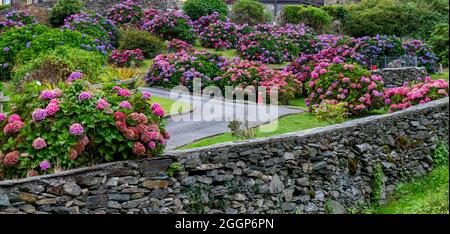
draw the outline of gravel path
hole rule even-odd
[[[138,90],[151,92],[155,96],[163,98],[175,100],[190,104],[193,108],[193,111],[184,114],[171,116],[168,120],[167,125],[167,129],[171,133],[171,138],[168,142],[167,149],[174,149],[204,138],[228,132],[230,131],[228,127],[230,121],[238,119],[243,120],[248,119],[249,127],[255,127],[275,120],[283,116],[305,112],[303,109],[291,108],[283,106],[272,106],[263,104],[234,102],[217,98],[202,97],[185,93],[171,96],[170,92],[166,90],[157,88],[139,87]]]

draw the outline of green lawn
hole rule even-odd
[[[449,72],[448,70],[446,71],[441,74],[431,74],[430,76],[431,78],[436,80],[439,79],[443,79],[447,81],[448,83],[449,79]]]
[[[442,166],[435,169],[425,177],[417,179],[409,183],[400,184],[394,198],[385,206],[367,209],[364,213],[375,214],[449,214],[449,170],[448,166]]]
[[[172,106],[176,101],[168,99],[160,98],[161,97],[152,96],[151,99],[151,103],[159,103],[161,106],[165,111],[166,115],[173,115],[181,113],[188,111],[189,111],[193,108],[188,104],[184,103],[179,103],[181,104],[177,110],[173,113],[170,113],[171,111]]]
[[[141,65],[140,68],[139,67],[141,73],[143,73],[144,77],[145,75],[148,70],[153,64],[153,59],[145,59]]]

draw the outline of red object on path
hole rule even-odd
[[[376,65],[372,65],[372,67],[371,67],[373,71],[377,70],[377,66]]]
[[[259,90],[258,94],[258,98],[257,102],[258,104],[262,104],[263,102],[263,97],[261,92]]]

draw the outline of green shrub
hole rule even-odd
[[[54,27],[58,27],[64,24],[64,20],[70,15],[80,13],[83,7],[84,7],[84,3],[80,0],[59,0],[53,7],[50,11],[49,14],[49,20],[50,22]]]
[[[18,53],[16,57],[16,61],[25,62],[37,57],[41,53],[45,53],[49,51],[54,49],[59,46],[65,45],[77,48],[81,48],[90,51],[97,51],[96,46],[92,37],[88,36],[76,31],[65,30],[55,29],[51,29],[39,35],[36,35],[32,41],[30,41],[28,48],[25,49]],[[106,53],[106,50],[101,52]]]
[[[38,24],[34,24],[18,28],[14,28],[2,33],[0,39],[0,80],[9,80],[12,68],[15,66],[15,61],[17,54],[26,49],[29,42],[33,40],[34,35],[38,35],[50,30],[48,27]],[[8,48],[6,52],[4,48]]]
[[[325,6],[321,7],[321,9],[327,12],[334,20],[338,20],[342,22],[343,23],[345,23],[345,19],[348,13],[348,12],[347,8],[343,5],[327,5],[329,6]]]
[[[315,29],[321,31],[329,26],[333,18],[325,11],[319,8],[311,6],[293,5],[288,5],[283,8],[282,19],[283,24],[289,23],[290,24],[298,24],[302,23]]]
[[[161,53],[165,47],[165,43],[157,37],[146,31],[128,28],[120,31],[119,42],[119,50],[131,50],[140,49],[143,53],[146,58],[152,58]]]
[[[230,17],[233,22],[240,24],[244,24],[246,23],[250,25],[255,25],[259,24],[266,23],[271,20],[272,16],[265,5],[255,0],[240,0],[232,5],[231,15]]]
[[[223,17],[227,15],[227,6],[224,0],[188,0],[184,2],[183,6],[183,10],[185,14],[189,16],[192,20],[196,20],[203,16],[209,15],[215,12],[217,12]]]
[[[84,78],[88,80],[92,83],[96,82],[98,77],[104,70],[104,66],[106,63],[106,56],[102,55],[101,54],[67,46],[61,46],[48,53],[42,54],[36,58],[22,65],[17,66],[14,70],[13,80],[16,84],[16,88],[20,88],[23,83],[35,80],[39,81],[43,83],[57,84],[58,82],[65,81],[70,74],[75,71],[79,71],[83,73]]]
[[[364,0],[357,4],[349,5],[344,27],[347,33],[357,37],[361,36],[388,35],[407,36],[423,38],[427,38],[431,33],[435,24],[448,21],[448,9],[446,14],[440,13],[442,9],[437,9],[435,5],[424,1],[414,0],[405,0],[401,1],[393,0]],[[447,2],[447,10],[448,8],[448,0]],[[442,0],[435,0],[436,1],[438,2]]]
[[[318,120],[330,122],[331,124],[340,123],[344,121],[348,114],[347,115],[346,103],[342,102],[335,103],[331,101],[327,100],[323,100],[314,110],[315,115]]]
[[[440,24],[435,26],[435,28],[428,41],[429,43],[433,48],[434,53],[437,55],[440,61],[444,66],[448,66],[449,64],[449,25],[447,24]]]

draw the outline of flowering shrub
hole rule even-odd
[[[241,37],[238,44],[238,50],[243,57],[249,60],[260,61],[264,63],[281,63],[294,60],[301,52],[307,54],[316,53],[320,44],[319,42],[311,32],[311,30],[303,25],[287,25],[283,27],[275,27],[268,25],[256,25],[256,31],[248,34]]]
[[[151,105],[149,101],[149,95],[134,93],[124,88],[118,87],[108,87],[103,90],[92,89],[83,79],[77,79],[69,83],[60,83],[60,89],[50,90],[42,90],[40,95],[25,106],[15,104],[19,114],[13,114],[9,116],[0,116],[0,140],[1,146],[0,155],[5,155],[0,161],[0,174],[4,174],[5,178],[14,178],[40,174],[52,173],[53,169],[61,168],[66,169],[90,165],[96,163],[156,155],[162,152],[167,140],[170,136],[164,128],[163,118],[164,112],[158,104]],[[31,82],[25,91],[27,95],[36,97],[34,91],[42,88]],[[32,114],[27,114],[31,109]],[[128,103],[125,107],[122,103]]]
[[[93,38],[89,36],[76,31],[65,30],[55,29],[51,29],[37,35],[34,35],[32,40],[31,40],[26,44],[25,48],[18,53],[16,59],[25,62],[37,57],[42,52],[46,51],[50,51],[58,47],[63,45],[76,48],[80,48],[87,51],[94,51],[100,54],[106,54],[109,49],[102,45],[99,45]]]
[[[239,30],[239,26],[235,24],[228,21],[218,21],[211,24],[199,32],[200,40],[203,47],[219,49],[226,49],[235,48],[237,44],[240,35]]]
[[[49,20],[52,26],[57,27],[59,27],[64,24],[64,20],[71,15],[76,14],[81,12],[84,7],[84,2],[80,0],[58,0],[49,13]]]
[[[162,54],[155,57],[154,62],[152,66],[147,73],[145,80],[150,85],[158,85],[169,88],[182,84],[186,86],[192,90],[193,80],[196,79],[201,79],[203,85],[211,84],[215,80],[219,79],[229,61],[225,57],[205,51],[199,52],[190,52],[182,51],[176,53],[164,55]]]
[[[267,87],[267,92],[270,92],[270,88],[278,88],[280,101],[285,103],[301,92],[302,83],[297,81],[291,72],[283,71],[276,71],[259,62],[244,60],[240,60],[236,58],[232,61],[228,60],[221,56],[204,51],[200,52],[190,52],[182,51],[173,54],[163,55],[159,55],[155,58],[154,63],[146,75],[146,80],[149,85],[159,85],[165,87],[171,88],[181,84],[188,87],[191,91],[193,88],[193,80],[200,79],[203,87],[210,85],[217,86],[223,90],[225,86],[231,86],[238,89],[243,89],[251,86],[255,88],[259,86]]]
[[[431,47],[423,43],[422,41],[418,40],[408,40],[403,42],[403,47],[405,50],[406,54],[412,56],[416,56],[417,60],[418,66],[422,66],[426,68],[428,72],[432,71],[431,72],[435,71],[435,67],[434,67],[437,60],[437,57],[433,52]]]
[[[14,28],[5,32],[1,34],[0,39],[0,80],[6,80],[10,79],[10,75],[11,71],[15,64],[15,59],[18,53],[23,50],[28,48],[31,44],[31,41],[38,35],[50,29],[46,27],[38,24],[30,25],[18,28]]]
[[[128,50],[122,51],[118,50],[114,50],[109,58],[109,62],[114,64],[119,67],[131,67],[135,66],[136,67],[140,67],[140,66],[144,60],[144,57],[142,52],[139,48],[135,50]]]
[[[242,89],[252,86],[256,88],[260,86],[265,87],[268,95],[270,94],[270,89],[275,87],[278,91],[279,99],[283,104],[287,104],[289,100],[301,93],[301,89],[302,83],[297,81],[292,73],[284,71],[280,71],[274,70],[259,62],[235,59],[226,69],[221,79],[214,80],[217,82],[221,81],[222,86],[231,86],[235,88]]]
[[[191,21],[188,16],[179,11],[173,11],[171,12],[159,12],[158,14],[154,14],[152,18],[147,20],[143,22],[142,29],[148,31],[157,36],[166,40],[179,39],[185,41],[189,43],[194,43],[197,38]]]
[[[290,52],[286,46],[290,44],[286,36],[273,35],[268,33],[255,32],[244,36],[239,40],[238,46],[238,50],[242,56],[246,59],[255,61],[259,61],[265,63],[282,63],[290,60],[292,54],[297,54],[301,51],[297,48],[292,48]]]
[[[139,4],[132,0],[127,0],[127,1],[115,4],[111,8],[107,10],[106,16],[116,24],[118,25],[131,24],[135,24],[139,22],[140,20],[144,15],[144,13],[142,9],[139,5]]]
[[[21,11],[11,11],[5,15],[5,19],[11,21],[18,23],[23,23],[21,24],[26,25],[36,23],[36,18],[28,13],[29,12]]]
[[[384,83],[381,77],[372,74],[368,71],[355,64],[337,63],[333,64],[322,62],[317,65],[311,73],[311,79],[307,85],[309,96],[305,101],[310,110],[314,109],[324,100],[334,100],[337,102],[346,102],[345,106],[350,115],[355,115],[360,114],[373,109],[377,109],[383,106],[383,96]]]
[[[381,61],[384,56],[388,57],[391,56],[400,56],[404,54],[404,50],[402,46],[402,40],[395,36],[379,35],[374,36],[376,37],[367,37],[357,38],[357,52],[365,59],[361,59],[363,65],[367,66],[374,65],[378,65]]]
[[[190,52],[194,52],[194,47],[190,44],[184,41],[176,39],[172,39],[172,40],[168,42],[167,47],[167,51],[169,52],[173,52],[173,53],[185,51]]]
[[[35,17],[30,15],[26,12],[22,11],[12,11],[8,13],[7,13],[4,19],[0,19],[0,33],[6,31],[11,28],[16,27],[21,27],[27,25],[36,23],[36,21]]]
[[[389,111],[392,112],[404,109],[413,106],[426,103],[434,100],[448,96],[448,83],[443,80],[433,80],[429,77],[426,77],[423,82],[416,83],[411,86],[406,85],[401,87],[386,89],[384,93],[385,95],[385,103],[390,107]]]
[[[86,34],[94,38],[97,43],[107,47],[107,48],[112,49],[114,44],[117,42],[117,30],[115,25],[112,21],[105,18],[99,14],[90,14],[82,12],[82,13],[71,15],[70,17],[66,18],[62,27],[64,29],[68,29],[72,31],[78,31],[84,34]]]

